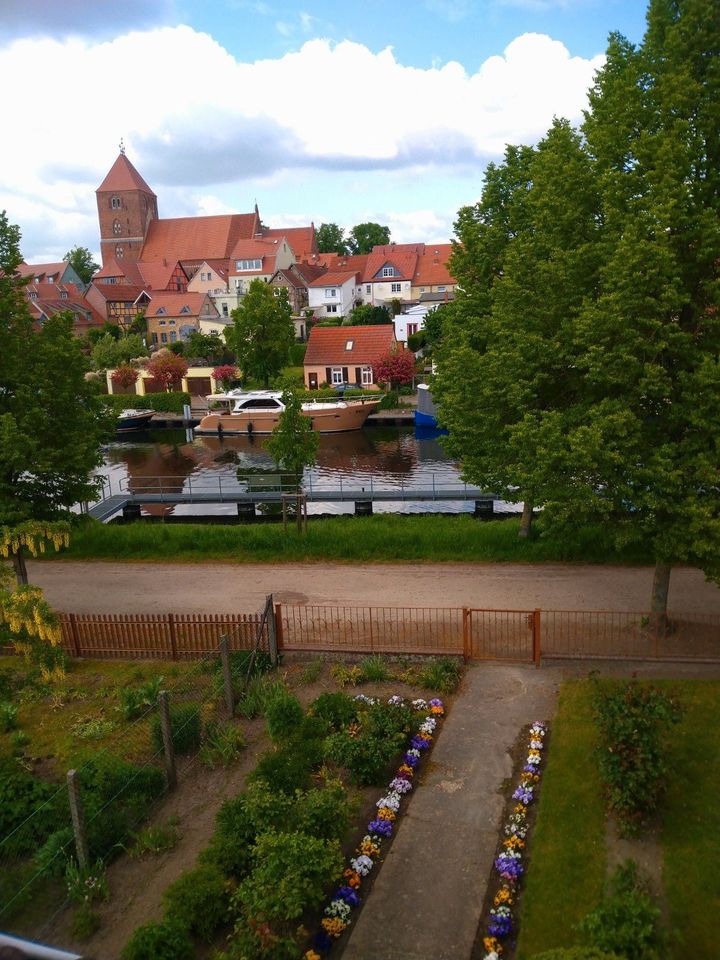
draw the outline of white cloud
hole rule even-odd
[[[185,193],[184,205],[204,210],[213,186],[269,182],[291,171],[323,171],[331,197],[334,172],[355,172],[359,184],[374,171],[414,171],[413,196],[403,205],[408,209],[431,209],[435,179],[462,170],[480,173],[487,160],[501,155],[506,143],[534,142],[547,130],[554,114],[578,120],[586,101],[586,91],[603,59],[572,57],[563,44],[539,33],[520,36],[471,75],[456,61],[422,70],[399,63],[390,47],[376,53],[361,44],[314,39],[280,58],[241,63],[210,36],[182,26],[130,33],[110,41],[24,39],[0,49],[0,86],[24,91],[22,97],[9,98],[4,107],[4,128],[18,132],[11,148],[0,153],[0,208],[7,207],[10,218],[35,235],[42,225],[64,237],[70,217],[95,221],[94,192],[115,158],[120,136],[124,137],[128,155],[160,196],[163,215],[179,215],[168,207],[167,196]],[[82,90],[83,122],[48,105],[48,86],[55,77],[65,90]],[[128,69],[131,64],[152,64],[152,71]],[[250,207],[246,198],[237,209]]]

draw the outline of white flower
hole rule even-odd
[[[351,859],[350,863],[353,870],[362,876],[366,876],[371,870],[373,866],[373,862],[371,858],[365,855],[361,855],[356,858]]]
[[[414,699],[412,703],[413,708],[418,711],[425,710],[427,707],[427,702],[422,699]]]
[[[407,754],[411,756],[420,757],[420,751],[415,748],[411,748],[406,751]]]
[[[404,704],[404,698],[398,695],[392,695],[388,700],[388,705],[395,705],[399,706]]]
[[[530,741],[530,749],[542,750],[544,746],[544,742],[541,740],[534,739]]]
[[[400,794],[393,792],[384,797],[380,798],[376,803],[377,808],[386,807],[396,812],[397,812],[400,806]]]
[[[351,909],[349,905],[343,899],[337,899],[332,901],[325,910],[325,914],[331,917],[336,917],[343,921],[347,922]]]

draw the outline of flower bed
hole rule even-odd
[[[367,823],[367,832],[350,859],[348,868],[344,871],[342,881],[325,909],[321,927],[313,939],[313,947],[304,954],[305,960],[320,960],[329,953],[335,942],[351,924],[351,912],[361,905],[359,891],[364,881],[372,871],[381,853],[383,843],[392,838],[395,822],[400,812],[403,799],[412,792],[414,775],[424,753],[430,749],[438,719],[444,715],[444,706],[440,699],[425,701],[420,699],[412,701],[413,709],[427,714],[411,738],[402,759],[401,764],[388,784],[387,791],[376,803],[376,815]],[[393,696],[387,701],[391,705],[405,705],[403,697]],[[354,699],[372,703],[378,702],[361,694]]]
[[[528,825],[528,808],[535,798],[535,792],[540,779],[540,769],[546,729],[544,723],[536,722],[530,728],[527,755],[521,771],[519,782],[511,797],[516,802],[503,828],[501,851],[495,859],[494,868],[498,883],[486,925],[486,934],[483,940],[484,960],[498,960],[504,951],[503,943],[513,936],[516,931],[516,919],[513,910],[517,900],[518,888],[525,869],[523,858],[527,841]]]

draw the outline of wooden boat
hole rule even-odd
[[[118,415],[116,430],[117,433],[126,433],[146,429],[154,415],[154,410],[123,409]]]
[[[280,391],[260,390],[251,391],[233,390],[225,394],[217,394],[207,397],[208,401],[218,407],[202,418],[195,432],[218,434],[270,434],[278,424],[280,416],[285,409]],[[315,430],[322,433],[333,433],[360,429],[381,401],[377,399],[363,398],[355,400],[308,401],[302,404],[302,415],[309,417]]]

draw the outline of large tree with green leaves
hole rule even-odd
[[[311,418],[302,414],[302,403],[294,391],[286,389],[281,397],[285,407],[279,418],[279,423],[265,443],[266,448],[280,467],[292,474],[296,490],[300,490],[304,468],[315,463],[319,444],[319,435],[314,431]]]
[[[390,242],[390,228],[374,222],[365,222],[355,225],[350,231],[347,240],[347,246],[351,254],[366,254],[372,252],[373,247],[377,245],[384,245]]]
[[[318,249],[320,253],[329,253],[348,254],[348,248],[343,229],[334,223],[323,223],[316,229],[315,234]]]
[[[63,259],[72,266],[85,285],[89,284],[93,276],[99,269],[99,264],[96,263],[90,250],[84,247],[76,246],[66,253]]]
[[[226,333],[226,340],[235,354],[244,380],[251,378],[261,380],[267,388],[271,378],[277,376],[287,361],[288,351],[294,340],[294,329],[291,310],[286,289],[273,287],[259,279],[252,281],[239,307],[232,311],[233,325]]]
[[[1,213],[0,222],[0,416],[0,541],[7,546],[19,582],[27,582],[23,553],[30,538],[34,544],[53,538],[52,522],[66,518],[72,505],[91,499],[98,486],[89,474],[102,460],[100,445],[111,427],[100,396],[84,377],[89,367],[74,332],[72,314],[58,314],[46,320],[39,331],[34,331],[23,289],[25,283],[16,270],[22,261],[19,249],[20,231]]]

